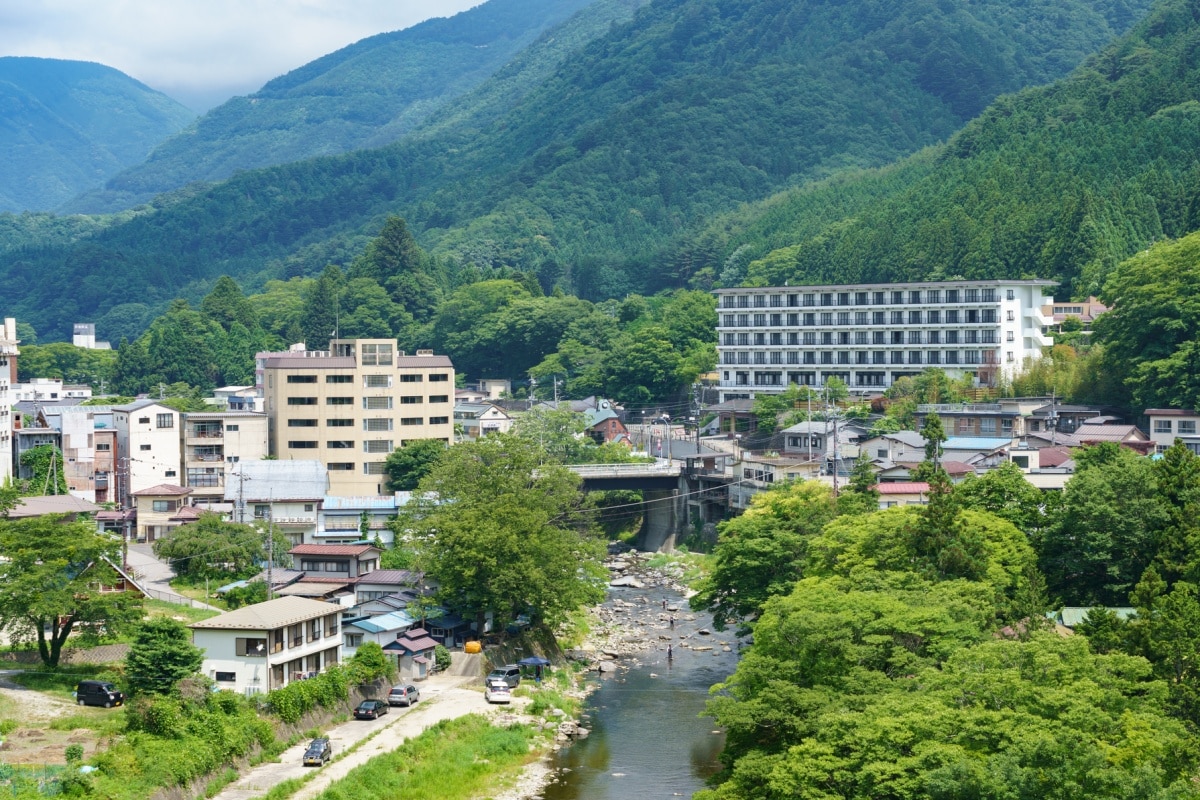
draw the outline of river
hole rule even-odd
[[[710,686],[727,678],[737,666],[736,646],[731,632],[700,636],[699,629],[712,629],[709,615],[691,613],[682,597],[659,590],[613,590],[611,595],[633,601],[640,594],[653,602],[631,617],[647,625],[654,650],[622,662],[632,667],[594,679],[599,685],[588,698],[583,725],[591,730],[589,737],[559,751],[551,763],[557,777],[541,793],[542,800],[620,800],[688,797],[705,786],[705,780],[717,771],[724,738],[710,718],[702,717]],[[660,621],[662,600],[680,608],[673,630]],[[666,653],[667,642],[658,635],[672,635],[673,659],[668,663]],[[682,644],[712,647],[711,651],[695,652]],[[722,644],[732,645],[735,652],[722,652]]]

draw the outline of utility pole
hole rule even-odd
[[[268,523],[268,557],[267,570],[266,591],[267,601],[273,599],[273,487],[269,492],[269,496],[267,509]]]

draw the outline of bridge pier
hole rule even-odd
[[[649,552],[669,552],[674,550],[681,525],[684,521],[682,497],[676,488],[668,490],[644,490],[644,511],[642,527],[636,541],[637,549]]]

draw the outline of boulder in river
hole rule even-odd
[[[636,577],[630,576],[621,576],[610,581],[610,586],[619,588],[624,587],[641,589],[645,587],[645,583]]]

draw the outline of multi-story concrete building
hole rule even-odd
[[[1156,451],[1161,453],[1173,445],[1176,439],[1180,439],[1193,452],[1200,455],[1200,413],[1193,409],[1147,408],[1144,413],[1149,422],[1149,438],[1154,442]]]
[[[163,484],[177,485],[181,482],[179,473],[181,460],[180,412],[152,400],[144,399],[125,405],[112,407],[114,426],[117,432],[118,462],[118,499],[127,509],[131,504],[131,496],[138,491]]]
[[[718,296],[718,345],[721,400],[750,397],[759,392],[780,392],[790,383],[819,386],[836,376],[854,390],[883,390],[900,378],[915,376],[928,367],[942,368],[953,378],[972,375],[980,385],[992,385],[1002,373],[1015,373],[1027,359],[1035,359],[1053,341],[1041,331],[1050,324],[1042,310],[1054,301],[1043,293],[1053,281],[966,281],[719,289]]]
[[[0,484],[12,477],[14,460],[13,449],[13,432],[15,426],[12,408],[14,401],[11,389],[17,378],[17,359],[19,352],[15,318],[5,318],[0,326]]]
[[[411,440],[436,439],[449,443],[453,437],[454,369],[448,357],[421,350],[411,357],[398,350],[394,339],[339,340],[331,341],[331,350],[320,355],[305,353],[264,354],[263,365],[265,409],[269,418],[270,454],[281,460],[304,459],[320,461],[328,469],[331,495],[381,495],[385,488],[384,460],[393,450]]]
[[[218,502],[224,499],[227,467],[233,463],[262,460],[268,455],[268,417],[263,413],[226,411],[183,413],[182,433],[183,485],[193,489],[193,499],[198,502]]]

